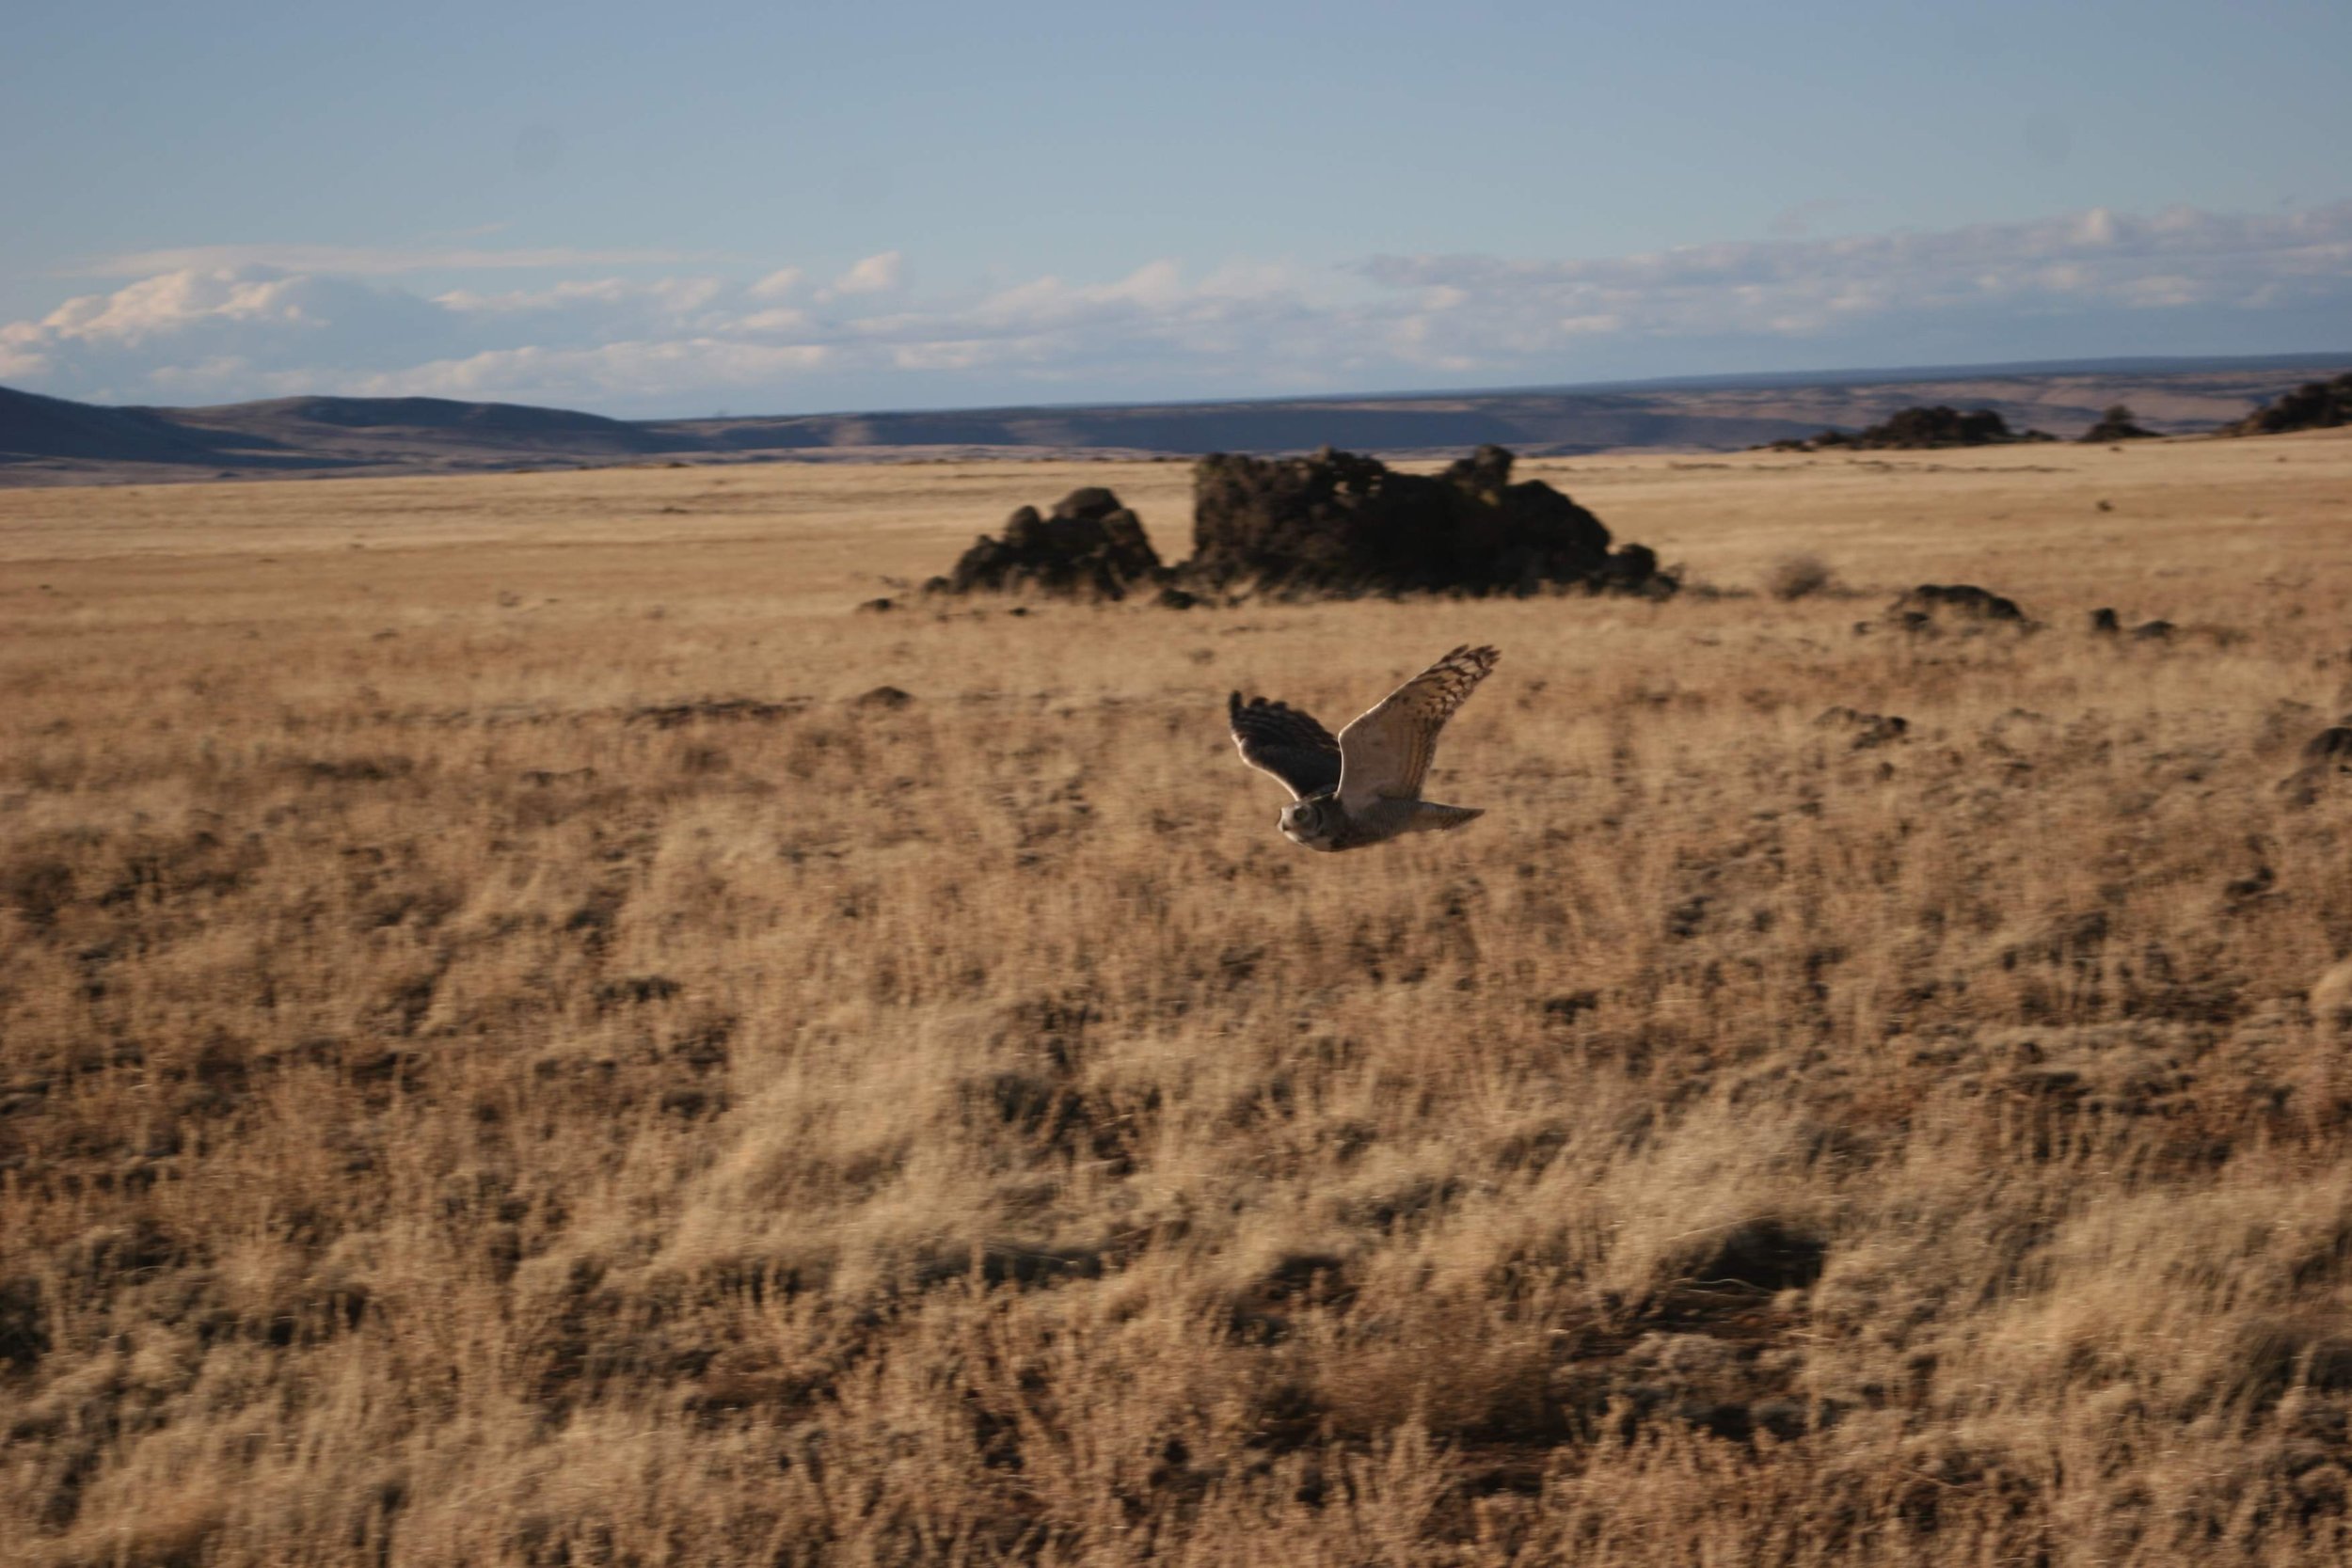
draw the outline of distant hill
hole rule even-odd
[[[422,449],[598,456],[644,455],[683,449],[678,441],[645,425],[577,411],[493,403],[469,403],[423,397],[384,399],[311,396],[210,407],[151,410],[183,425],[263,449],[290,448],[353,458]]]
[[[599,465],[660,459],[708,462],[954,456],[1274,454],[1334,446],[1391,458],[1453,455],[1489,441],[1528,455],[1577,455],[1628,449],[1737,450],[1832,430],[1854,432],[1918,404],[1994,410],[2011,425],[2077,436],[2121,402],[2158,436],[2214,432],[2325,372],[2352,369],[2352,354],[2233,360],[2143,360],[1820,372],[1508,390],[1175,404],[1041,406],[631,421],[570,410],[425,398],[301,397],[203,407],[105,407],[0,388],[0,484],[482,471],[555,464]]]
[[[1311,451],[1326,445],[1374,453],[1458,452],[1488,441],[1533,453],[1555,454],[1638,447],[1740,445],[1790,434],[1788,421],[1770,415],[1686,414],[1655,394],[1545,394],[1537,393],[1185,404],[1019,408],[673,421],[653,427],[723,451],[901,447],[1035,449],[1054,451],[1198,454],[1216,451],[1263,454]]]
[[[215,438],[147,409],[104,407],[0,388],[0,467],[36,458],[166,464],[221,462]]]
[[[105,407],[0,388],[0,483],[53,483],[81,479],[254,478],[278,473],[385,472],[500,468],[549,460],[612,462],[702,448],[648,426],[570,410],[425,398],[377,399],[314,396],[202,407]]]

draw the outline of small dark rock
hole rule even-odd
[[[676,1115],[688,1119],[696,1119],[713,1107],[714,1098],[708,1091],[694,1087],[681,1087],[669,1090],[660,1097],[660,1108],[663,1112]]]
[[[1852,749],[1857,750],[1870,749],[1904,739],[1909,726],[1906,718],[1865,712],[1841,705],[1826,709],[1816,721],[1817,726],[1849,728],[1852,733]]]
[[[2121,630],[2120,617],[2114,608],[2101,608],[2090,611],[2090,631],[2096,635],[2118,635]]]
[[[1197,595],[1179,588],[1169,586],[1162,588],[1153,602],[1159,608],[1181,610],[1189,610],[1197,607],[1202,602]]]
[[[2307,744],[2303,753],[2307,761],[2317,762],[2327,761],[2342,765],[2352,764],[2352,718],[2317,733]]]
[[[2313,803],[2340,774],[2352,770],[2352,715],[2343,721],[2320,731],[2304,746],[2302,766],[2280,783],[2279,788],[2292,805],[2308,806]]]
[[[2242,904],[2263,896],[2272,891],[2277,879],[2275,871],[2268,864],[2259,864],[2249,876],[2233,879],[2224,885],[2224,896],[2232,905]]]
[[[2015,601],[1973,585],[1923,584],[1899,596],[1891,608],[1895,612],[1919,615],[1938,620],[1947,613],[1968,621],[2026,625],[2026,617]]]
[[[1585,990],[1549,998],[1542,1004],[1541,1011],[1547,1020],[1559,1022],[1569,1022],[1582,1013],[1597,1009],[1601,999],[1597,990]]]
[[[883,613],[895,610],[898,607],[895,601],[887,596],[881,596],[859,603],[857,609],[860,612],[874,613]]]
[[[867,690],[853,700],[853,705],[862,708],[895,710],[908,706],[914,700],[910,694],[893,686],[883,685]]]
[[[2136,641],[2166,641],[2172,637],[2176,629],[2173,623],[2159,619],[2144,623],[2135,627],[2131,634]]]

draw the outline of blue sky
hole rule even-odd
[[[2336,133],[2352,71],[2352,6],[2314,5],[1317,6],[414,4],[390,8],[221,3],[22,8],[1,60],[0,384],[106,402],[202,403],[310,390],[511,398],[645,415],[1486,386],[1814,367],[2109,355],[2352,349],[2352,182]]]

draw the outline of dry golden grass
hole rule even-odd
[[[1869,458],[1609,459],[1534,466],[1712,589],[1663,605],[1595,600],[852,615],[850,604],[936,569],[1014,504],[1107,481],[1182,553],[1182,466],[785,468],[0,494],[0,1540],[24,1563],[1289,1563],[2330,1562],[2352,1556],[2352,1084],[2337,1037],[2352,936],[2352,791],[2274,788],[2352,693],[2352,438],[2327,436]],[[1451,730],[1435,791],[1492,811],[1469,832],[1325,859],[1276,837],[1277,791],[1232,761],[1219,705],[1239,685],[1343,717],[1446,646],[1495,641],[1505,662]],[[2037,635],[1854,635],[1897,588],[1979,581],[2051,623]],[[1798,549],[1847,585],[1780,603],[1757,590]],[[2091,639],[2085,610],[2179,623],[2169,643]],[[1837,705],[1909,720],[1895,741],[1818,717]]]

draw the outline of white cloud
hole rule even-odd
[[[1598,328],[1638,337],[1799,336],[1867,324],[1971,315],[1989,326],[2061,310],[2217,307],[2243,301],[2265,288],[2273,306],[2286,304],[2280,290],[2310,302],[2352,300],[2352,201],[2289,214],[2219,214],[2179,209],[2142,218],[2101,209],[2042,221],[1920,232],[1706,245],[1618,258],[1531,262],[1479,256],[1381,257],[1362,264],[1363,277],[1392,291],[1452,289],[1470,297],[1454,307],[1460,342],[1482,342],[1488,355],[1543,345],[1554,334]]]
[[[693,399],[711,391],[778,386],[826,364],[831,351],[822,345],[764,345],[706,338],[685,340],[624,341],[583,350],[551,350],[534,346],[487,352],[362,377],[342,389],[354,395],[417,396],[516,401],[604,403],[616,397]]]
[[[900,287],[903,270],[903,255],[895,249],[864,258],[850,267],[834,281],[830,292],[835,295],[855,295],[888,292]]]
[[[53,367],[49,356],[34,351],[29,345],[33,340],[24,336],[11,337],[17,328],[0,328],[0,381],[36,384],[49,377]]]
[[[2284,214],[2230,214],[2182,209],[2143,216],[2099,209],[2025,223],[1921,231],[1697,245],[1609,258],[1380,257],[1331,273],[1249,262],[1199,274],[1166,257],[1096,282],[1048,275],[987,291],[924,294],[912,287],[899,251],[869,256],[815,290],[793,266],[740,282],[705,272],[640,277],[593,268],[512,291],[451,290],[428,298],[357,271],[176,266],[63,301],[41,316],[0,326],[0,380],[58,395],[120,402],[225,400],[296,391],[399,392],[583,404],[613,412],[660,413],[725,403],[776,409],[1113,396],[1170,397],[1431,385],[1438,378],[1507,384],[1720,369],[1979,358],[2337,343],[2352,315],[2352,202]]]
[[[178,271],[204,272],[255,268],[287,272],[367,277],[437,271],[516,269],[557,270],[569,267],[679,264],[696,260],[692,254],[665,248],[585,248],[570,247],[497,248],[453,246],[354,246],[256,244],[192,246],[125,252],[96,258],[60,271],[64,277],[135,277]]]
[[[802,269],[787,266],[770,273],[750,285],[745,293],[754,299],[773,299],[786,297],[798,289],[803,280]]]
[[[755,310],[737,318],[734,325],[739,331],[755,333],[803,333],[811,330],[816,324],[807,311],[792,308],[781,307]]]
[[[0,327],[13,357],[37,357],[46,368],[19,380],[39,391],[103,401],[142,402],[199,395],[250,397],[317,388],[380,366],[389,351],[426,356],[451,349],[460,339],[457,321],[446,309],[401,291],[350,278],[230,270],[182,270],[138,280],[113,293],[71,297],[39,320]]]

